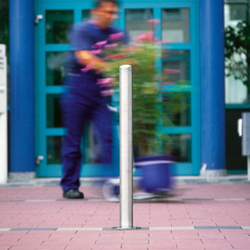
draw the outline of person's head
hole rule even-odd
[[[98,24],[103,28],[105,28],[111,24],[113,20],[117,18],[118,6],[118,0],[96,0],[94,8],[93,7],[92,11]]]

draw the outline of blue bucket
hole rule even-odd
[[[168,191],[172,186],[171,173],[170,168],[170,164],[174,163],[176,159],[176,157],[171,155],[159,155],[157,156],[153,156],[139,157],[135,158],[135,164],[134,164],[136,168],[141,168],[143,174],[142,179],[139,185],[144,190],[149,193],[162,193]]]

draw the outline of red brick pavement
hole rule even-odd
[[[177,196],[167,200],[134,202],[133,216],[134,226],[146,227],[142,230],[103,230],[119,226],[119,203],[109,202],[103,199],[101,187],[95,186],[82,186],[81,190],[85,193],[86,200],[63,200],[60,187],[40,187],[36,186],[28,187],[23,186],[19,187],[0,186],[0,250],[64,250],[127,249],[132,250],[175,249],[210,250],[233,249],[250,250],[250,184],[180,184],[176,185]]]

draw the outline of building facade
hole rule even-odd
[[[162,59],[159,67],[179,70],[180,74],[171,76],[171,82],[184,81],[186,86],[184,102],[189,108],[174,120],[174,126],[168,126],[163,123],[161,128],[170,140],[162,143],[162,154],[170,145],[181,160],[174,165],[174,175],[226,175],[225,127],[224,24],[224,0],[157,0],[153,1],[141,0],[122,0],[120,7],[120,13],[117,25],[128,30],[132,37],[147,31],[146,21],[150,19],[159,19],[162,23],[155,32],[156,36],[164,40],[169,39],[167,46],[168,56]],[[10,169],[10,173],[34,173],[38,177],[56,177],[61,175],[60,148],[65,131],[62,125],[58,100],[63,90],[62,82],[63,74],[63,59],[68,47],[66,36],[67,28],[72,24],[88,18],[92,1],[68,0],[10,0]],[[113,157],[114,169],[107,170],[99,164],[95,163],[95,145],[89,133],[83,140],[82,146],[84,154],[82,176],[111,176],[117,174],[118,156],[117,152],[118,144],[114,145],[114,152]],[[166,96],[174,90],[170,83],[164,89]],[[91,125],[87,125],[85,131],[91,131]],[[114,120],[114,131],[117,124]]]

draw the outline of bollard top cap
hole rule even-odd
[[[126,65],[122,65],[121,64],[120,69],[131,69],[133,67],[130,65],[124,64]]]

